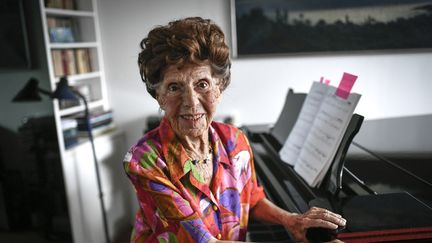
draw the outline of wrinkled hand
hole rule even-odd
[[[331,229],[335,229],[339,226],[345,226],[346,220],[340,215],[323,208],[312,207],[308,211],[303,214],[291,214],[285,218],[284,222],[284,226],[289,230],[296,240],[304,242],[309,242],[306,238],[306,229],[313,227],[319,227]]]

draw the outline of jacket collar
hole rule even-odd
[[[190,170],[185,170],[185,165],[190,159],[180,141],[175,134],[167,118],[164,117],[161,121],[159,131],[159,135],[161,139],[163,155],[165,159],[170,176],[174,183],[181,179]],[[210,144],[212,147],[214,155],[217,158],[215,160],[217,169],[219,162],[226,165],[231,166],[231,162],[219,136],[213,127],[212,123],[209,128],[210,138]]]

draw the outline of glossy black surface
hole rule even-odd
[[[351,144],[345,158],[345,167],[343,177],[343,187],[341,192],[335,195],[330,194],[321,188],[310,188],[295,172],[293,168],[280,160],[278,153],[281,147],[280,138],[275,138],[271,133],[271,126],[265,125],[244,127],[249,138],[254,152],[257,175],[270,199],[283,208],[293,212],[301,213],[306,211],[311,205],[325,207],[338,212],[343,212],[344,202],[357,196],[365,196],[377,194],[382,195],[407,192],[422,205],[426,205],[426,212],[429,212],[427,207],[432,207],[432,115],[384,119],[376,120],[366,120]],[[317,234],[322,238],[329,234]],[[371,210],[369,212],[380,212]]]
[[[378,193],[408,192],[428,205],[432,208],[432,115],[381,119],[365,121],[362,127],[351,145],[346,157],[345,166],[373,190]]]
[[[306,234],[307,239],[312,242],[328,242],[336,239],[337,234],[339,230],[337,229],[331,229],[315,227],[314,227],[307,229]]]

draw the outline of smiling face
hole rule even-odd
[[[157,99],[161,108],[165,111],[165,115],[168,119],[175,133],[180,139],[191,138],[198,138],[207,134],[218,104],[219,104],[221,93],[219,87],[219,79],[212,76],[210,65],[206,62],[200,65],[194,64],[187,64],[180,67],[173,65],[169,66],[164,73],[163,79],[159,84],[157,88]]]

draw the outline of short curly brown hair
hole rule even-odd
[[[138,62],[141,78],[146,85],[147,91],[156,99],[156,92],[155,85],[162,81],[164,72],[169,65],[180,65],[190,63],[194,63],[199,64],[207,60],[209,61],[213,75],[221,79],[219,86],[221,91],[225,90],[230,82],[230,73],[231,63],[228,45],[225,42],[224,34],[220,28],[213,21],[199,17],[191,17],[173,21],[164,26],[159,26],[151,30],[146,38],[140,42],[141,51],[138,58]]]

